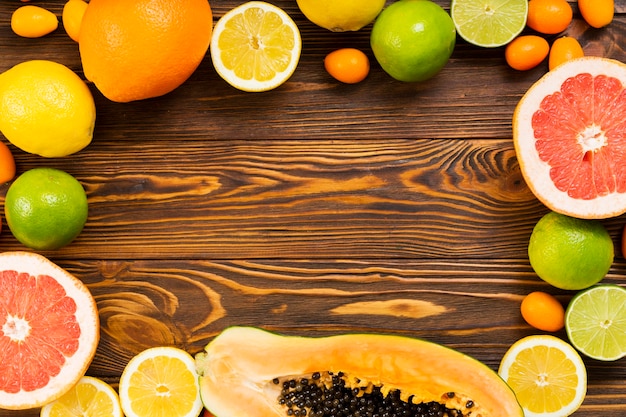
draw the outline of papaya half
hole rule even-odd
[[[488,366],[460,352],[432,342],[402,336],[367,334],[346,334],[316,338],[280,335],[256,328],[235,326],[226,329],[195,356],[202,400],[206,408],[217,417],[250,417],[289,416],[302,417],[343,416],[357,417],[393,415],[460,417],[524,417],[523,411],[509,386]]]

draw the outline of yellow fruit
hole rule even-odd
[[[374,21],[385,5],[385,0],[297,0],[298,7],[307,19],[319,26],[335,32],[352,31],[357,31]]]
[[[82,0],[68,0],[64,6],[62,13],[62,21],[66,32],[71,39],[77,42],[79,41],[79,34],[83,16],[89,3]]]
[[[217,73],[232,86],[243,91],[256,92],[266,91],[276,88],[288,80],[298,66],[301,50],[301,39],[298,27],[285,11],[269,3],[258,1],[250,1],[231,10],[221,17],[215,26],[210,48],[212,61]]]
[[[45,405],[41,410],[40,417],[123,417],[118,394],[110,385],[99,379],[84,375],[72,389],[56,400]]]
[[[179,417],[198,417],[203,407],[200,396],[198,376],[195,369],[195,363],[193,357],[183,350],[173,347],[154,347],[143,351],[130,360],[123,372],[119,384],[119,394],[123,411],[126,417],[152,417],[156,416]]]
[[[568,343],[554,336],[548,335],[532,335],[521,339],[514,343],[505,354],[499,367],[498,373],[514,392],[527,417],[565,417],[570,415],[580,407],[586,395],[587,385],[587,374],[585,365],[582,359],[575,349]]]
[[[21,63],[0,74],[0,131],[11,143],[24,151],[46,157],[62,157],[80,151],[91,142],[95,123],[96,108],[92,94],[84,81],[75,73],[66,66],[52,61],[42,60],[33,60]]]
[[[32,5],[28,5],[20,7],[13,12],[11,19],[11,29],[19,36],[30,38],[35,38],[44,36],[56,30],[58,26],[58,20],[54,13],[41,7]]]
[[[83,228],[88,216],[88,204],[86,194],[81,184],[74,177],[67,173],[56,169],[39,167],[29,170],[20,175],[11,185],[6,194],[4,209],[8,227],[16,238],[27,247],[38,250],[55,250],[67,245],[76,238]]]

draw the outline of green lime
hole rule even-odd
[[[541,218],[534,227],[529,241],[528,254],[531,266],[541,279],[558,288],[569,290],[581,290],[597,283],[604,278],[611,266],[614,258],[614,246],[611,238],[603,224],[596,220],[588,220],[571,217],[554,212],[550,212]]]
[[[78,236],[86,223],[88,212],[88,205],[85,191],[81,184],[71,175],[61,170],[49,168],[35,168],[21,174],[11,185],[6,193],[4,210],[8,227],[17,240],[28,247],[37,250],[53,250],[58,249],[68,244]]]
[[[499,47],[507,44],[520,34],[526,25],[528,6],[528,0],[452,0],[450,12],[458,33],[463,39],[472,44],[483,47]]]
[[[456,31],[450,15],[437,4],[429,0],[399,0],[386,7],[378,16],[372,28],[370,39],[371,48],[376,59],[385,72],[397,80],[408,82],[415,82],[424,81],[436,75],[447,63],[454,49],[456,40]]]
[[[565,325],[567,335],[572,345],[585,355],[591,358],[604,361],[611,361],[619,359],[626,355],[626,289],[613,284],[604,284],[595,286],[580,292],[570,302],[566,310]]]

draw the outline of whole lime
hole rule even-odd
[[[67,245],[81,233],[86,222],[88,214],[88,206],[86,193],[79,181],[69,174],[61,170],[50,168],[35,168],[21,174],[11,185],[6,193],[4,210],[8,227],[16,239],[26,246],[36,250],[55,250]]]
[[[614,247],[611,237],[603,224],[596,220],[579,219],[554,212],[549,212],[538,221],[533,230],[529,241],[528,252],[530,264],[539,277],[555,287],[567,290],[580,290],[591,286],[602,280],[608,272],[614,259]]]
[[[429,0],[400,0],[386,7],[379,15],[374,23],[370,37],[370,42],[372,50],[376,59],[385,72],[397,80],[408,82],[415,82],[424,81],[436,75],[447,63],[454,49],[456,41],[456,31],[453,21],[448,13],[437,4]]]

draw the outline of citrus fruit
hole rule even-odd
[[[20,36],[30,38],[36,38],[44,36],[56,30],[58,26],[58,19],[54,13],[42,7],[30,5],[20,7],[13,12],[11,19],[11,27],[14,33]]]
[[[615,10],[614,0],[578,0],[578,8],[584,20],[591,26],[596,28],[600,28],[610,24],[613,19]]]
[[[540,33],[547,34],[556,34],[566,30],[573,18],[573,10],[567,0],[529,0],[528,5],[528,9],[527,26]]]
[[[582,47],[576,38],[569,36],[564,36],[555,40],[550,48],[549,57],[549,69],[552,70],[561,64],[572,59],[583,57],[584,53]]]
[[[517,37],[506,46],[505,51],[505,58],[508,65],[512,68],[521,71],[529,70],[539,65],[548,56],[550,49],[548,42],[542,37],[534,35],[523,35]]]
[[[521,313],[525,321],[530,325],[540,330],[555,332],[564,327],[564,317],[565,311],[561,303],[553,295],[540,291],[535,291],[530,293],[523,299],[520,307]]]
[[[12,153],[8,146],[3,142],[0,141],[0,183],[4,183],[8,182],[13,179],[16,173],[16,167],[14,158]]]
[[[568,337],[573,346],[585,355],[591,358],[604,361],[613,361],[626,356],[626,289],[613,284],[604,284],[595,286],[580,292],[574,296],[568,305],[565,318],[565,326]]]
[[[82,18],[79,35],[79,46],[80,56],[86,78],[94,83],[104,96],[114,102],[127,102],[160,96],[169,93],[184,83],[195,71],[203,59],[209,46],[212,30],[212,12],[208,0],[90,0]]]
[[[3,295],[0,300],[0,408],[11,409],[23,409],[39,407],[60,397],[72,388],[84,374],[95,354],[99,339],[99,322],[96,304],[87,287],[79,280],[41,255],[24,252],[2,252],[0,256],[0,288]]]
[[[459,36],[469,43],[482,47],[499,47],[507,44],[520,34],[526,26],[528,5],[528,0],[452,0],[450,12]]]
[[[334,32],[357,31],[374,21],[385,5],[385,0],[297,0],[297,4],[300,10],[305,16],[309,20],[319,26]]]
[[[532,335],[521,339],[514,343],[504,355],[499,367],[498,373],[512,389],[524,411],[525,417],[565,417],[570,415],[580,407],[586,395],[587,385],[587,372],[581,357],[571,345],[556,337],[549,335]]]
[[[116,391],[107,383],[97,378],[89,376],[84,376],[67,392],[62,396],[52,402],[45,405],[41,410],[40,417],[123,417],[119,397]]]
[[[296,69],[300,58],[301,48],[301,39],[299,30],[295,23],[283,9],[268,3],[259,1],[250,1],[232,9],[219,19],[215,26],[210,48],[213,64],[218,74],[233,87],[247,92],[260,92],[274,89],[288,80]]]
[[[79,181],[69,174],[60,170],[42,167],[29,170],[21,174],[11,185],[6,194],[4,207],[7,224],[14,237],[27,247],[38,250],[55,250],[67,245],[79,235],[83,228],[88,215],[88,204],[85,191]]]
[[[31,60],[20,63],[0,74],[0,131],[13,144],[24,151],[46,157],[63,157],[78,152],[91,143],[95,122],[96,110],[93,97],[85,82],[74,72],[62,64],[46,60]]]
[[[454,49],[456,40],[456,31],[450,15],[437,4],[429,0],[401,0],[393,3],[384,9],[379,15],[374,23],[370,36],[370,42],[372,50],[376,59],[385,72],[399,81],[412,82],[424,81],[436,75],[447,63]]]
[[[583,57],[570,60],[550,71],[531,86],[518,103],[513,116],[513,139],[521,171],[530,189],[550,209],[576,217],[585,218],[608,218],[626,212],[626,134],[623,128],[623,122],[626,118],[626,92],[623,85],[626,80],[626,65],[618,61],[599,57]]]
[[[79,38],[80,28],[84,14],[88,5],[88,3],[82,0],[68,0],[65,4],[62,11],[62,20],[65,31],[72,40],[78,42]]]
[[[151,417],[156,416],[179,417],[198,417],[203,407],[200,396],[198,377],[193,357],[183,350],[173,347],[155,347],[144,350],[131,359],[125,368],[119,382],[119,392],[122,408],[126,417]]]
[[[605,227],[598,220],[580,219],[553,212],[549,212],[540,219],[533,229],[528,246],[528,253],[531,266],[541,279],[558,288],[569,290],[578,290],[586,288],[602,280],[609,270],[614,258],[614,246],[611,238]]]
[[[358,83],[364,80],[369,73],[370,65],[367,55],[360,50],[353,48],[342,48],[329,53],[324,60],[324,64],[325,68],[330,75],[339,81],[350,84]]]

